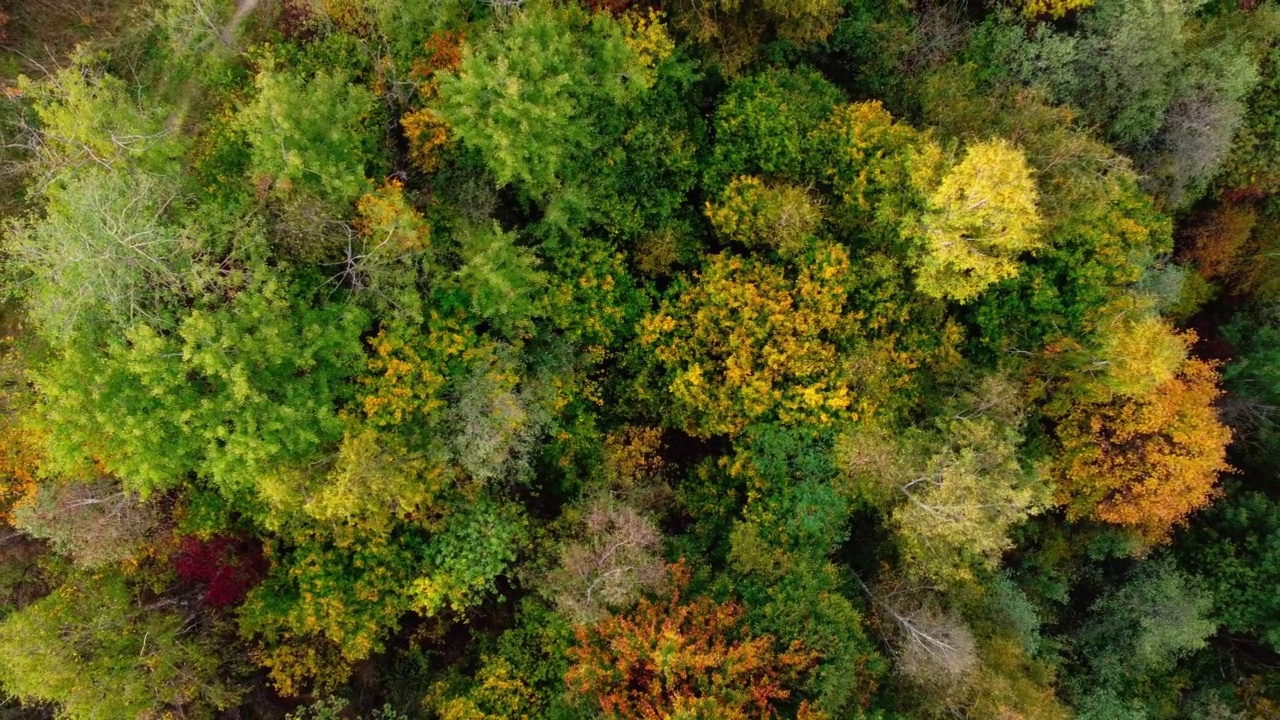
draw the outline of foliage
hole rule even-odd
[[[565,678],[571,691],[606,717],[659,718],[684,715],[727,718],[778,717],[777,704],[788,699],[793,678],[813,664],[815,657],[797,644],[779,653],[771,636],[751,637],[740,626],[742,609],[733,603],[718,604],[703,596],[683,603],[678,592],[664,603],[642,600],[633,613],[603,620],[596,627],[577,629],[577,644],[569,650],[572,664]]]
[[[198,294],[210,279],[193,267],[198,247],[165,219],[176,191],[150,174],[113,172],[95,166],[65,175],[45,193],[48,200],[43,217],[29,217],[13,226],[5,248],[31,278],[25,290],[31,318],[49,338],[64,342],[76,332],[117,331],[139,321],[166,322],[175,304],[188,296]]]
[[[908,126],[894,120],[878,101],[840,105],[817,131],[818,145],[826,154],[825,177],[835,194],[857,221],[869,216],[878,224],[895,228],[918,201],[912,182],[932,169],[930,156],[937,148],[922,141],[918,133]],[[859,225],[873,224],[862,221]]]
[[[1205,213],[1198,222],[1187,228],[1182,257],[1195,265],[1196,270],[1207,280],[1223,281],[1238,278],[1249,271],[1244,265],[1252,261],[1249,240],[1258,220],[1258,214],[1255,208],[1242,204],[1224,204]]]
[[[828,0],[717,0],[711,3],[701,4],[686,2],[673,3],[675,22],[710,52],[712,63],[728,76],[738,75],[758,53],[758,46],[766,37],[775,36],[781,40],[798,44],[810,43],[823,40],[832,32],[842,12],[841,4]]]
[[[890,511],[891,524],[910,573],[941,581],[971,577],[975,567],[992,569],[1010,546],[1010,528],[1047,508],[1049,488],[1033,469],[1023,467],[1017,453],[1023,439],[1018,429],[1023,419],[1017,392],[1005,379],[991,376],[935,420],[935,432],[909,432],[896,442],[872,428],[861,428],[844,436],[838,450],[842,465],[854,483],[853,489]]]
[[[589,15],[575,5],[560,6],[550,3],[535,3],[515,14],[509,25],[472,39],[455,74],[442,77],[438,82],[441,99],[439,114],[460,139],[480,152],[500,186],[516,181],[531,195],[541,198],[564,181],[564,167],[579,155],[592,152],[598,141],[587,125],[595,114],[630,101],[653,84],[652,61],[633,48],[622,25],[604,14]]]
[[[136,495],[122,490],[107,477],[89,481],[37,485],[14,511],[14,525],[33,537],[48,540],[57,551],[70,557],[79,566],[92,569],[119,563],[133,557],[157,524],[157,509],[154,505],[141,502]]]
[[[719,203],[707,203],[707,214],[718,235],[727,241],[734,241],[753,250],[774,249],[784,257],[799,255],[808,246],[822,219],[820,210],[815,203],[802,189],[792,186],[766,187],[757,177],[743,176],[733,180],[725,189]]]
[[[165,126],[166,116],[170,109],[164,103],[144,104],[130,89],[125,79],[102,70],[93,52],[73,55],[71,64],[50,75],[41,82],[24,81],[18,86],[21,93],[29,97],[41,130],[36,152],[40,168],[46,177],[66,170],[95,165],[115,170],[137,163],[145,167],[164,166],[180,152],[181,144]]]
[[[660,311],[643,319],[640,342],[652,348],[663,367],[677,418],[688,432],[704,436],[739,432],[750,422],[776,418],[784,422],[814,422],[822,425],[849,414],[851,402],[849,380],[841,375],[833,338],[841,323],[850,266],[846,252],[838,245],[823,244],[793,276],[782,267],[726,254],[713,256],[704,272],[677,286],[679,292],[664,303]]]
[[[734,177],[748,175],[803,181],[813,166],[813,133],[827,118],[842,99],[838,90],[813,69],[802,68],[795,70],[771,69],[736,81],[728,88],[716,108],[714,127],[715,142],[706,184],[714,191],[718,191]]]
[[[1179,543],[1189,561],[1205,580],[1205,586],[1213,595],[1213,617],[1231,632],[1259,637],[1273,648],[1280,647],[1280,633],[1277,629],[1276,618],[1280,610],[1275,594],[1267,589],[1274,586],[1280,567],[1280,542],[1270,530],[1279,509],[1275,502],[1256,492],[1247,492],[1225,501],[1211,510],[1202,524],[1186,533]]]
[[[329,72],[306,78],[267,67],[255,79],[256,97],[238,115],[251,147],[250,173],[256,182],[272,186],[281,193],[311,192],[339,204],[352,202],[369,189],[365,166],[373,159],[373,150],[362,128],[374,113],[374,97],[368,90],[352,82],[340,72]]]
[[[999,140],[970,146],[961,161],[944,175],[939,186],[929,196],[928,209],[921,218],[919,229],[924,248],[916,284],[926,294],[963,303],[971,300],[993,283],[1018,275],[1019,268],[1015,260],[1019,254],[1038,248],[1041,221],[1036,207],[1038,194],[1023,153],[1006,142]]]
[[[50,459],[56,466],[75,471],[94,458],[125,482],[126,488],[144,494],[173,487],[195,472],[228,496],[240,496],[277,471],[277,463],[289,459],[306,463],[323,445],[339,438],[342,426],[335,413],[335,401],[348,391],[337,382],[352,375],[360,356],[358,338],[366,322],[364,314],[351,307],[310,308],[273,279],[241,291],[226,307],[211,311],[194,311],[184,319],[175,334],[162,334],[148,325],[134,325],[123,340],[112,340],[104,353],[82,344],[71,346],[50,362],[37,380],[45,397],[44,414],[51,426]]]
[[[220,661],[213,638],[191,637],[185,632],[186,618],[162,606],[146,607],[136,602],[120,574],[109,573],[74,578],[37,602],[6,618],[0,626],[0,682],[19,698],[55,704],[66,717],[136,717],[154,713],[191,711],[198,712],[228,707],[238,698],[234,688],[219,677]]]
[[[1028,17],[1034,18],[1039,17],[1048,17],[1054,19],[1058,19],[1073,13],[1090,7],[1094,4],[1094,0],[1025,0],[1020,3],[1023,13]]]
[[[389,306],[394,310],[419,319],[421,315],[414,282],[417,278],[417,262],[431,250],[431,228],[420,212],[406,200],[402,181],[391,179],[372,193],[362,196],[356,206],[355,236],[349,239],[340,278],[357,293],[365,293],[374,296],[373,308]]]
[[[4,209],[0,311],[0,716],[185,717],[696,718],[1233,718],[1276,714],[1274,462],[1280,458],[1280,209],[1275,161],[1277,0],[1023,0],[965,4],[892,0],[439,0],[167,0],[153,7],[103,0],[0,7],[8,57],[0,66]]]
[[[1070,411],[1058,424],[1057,435],[1064,451],[1057,467],[1059,500],[1068,504],[1068,517],[1094,517],[1100,520],[1133,528],[1152,540],[1161,540],[1190,513],[1206,504],[1215,495],[1218,474],[1230,470],[1225,461],[1225,449],[1232,432],[1220,423],[1212,403],[1219,394],[1214,367],[1200,360],[1187,360],[1177,375],[1142,398],[1119,398],[1106,404],[1082,403]]]
[[[546,580],[547,590],[553,594],[558,607],[577,622],[588,623],[598,620],[612,609],[624,608],[639,598],[643,592],[659,590],[665,583],[667,572],[660,554],[661,534],[651,521],[630,508],[604,498],[598,498],[584,509],[580,540],[568,542],[560,551],[560,565]]]
[[[1203,646],[1206,638],[1216,626],[1208,617],[1213,599],[1195,579],[1184,574],[1165,559],[1155,559],[1143,564],[1123,585],[1099,599],[1091,609],[1091,620],[1081,630],[1081,644],[1088,650],[1089,684],[1073,689],[1083,697],[1079,703],[1086,716],[1100,717],[1099,712],[1118,712],[1117,706],[1132,705],[1125,697],[1147,677],[1168,668],[1178,659]]]
[[[497,329],[508,335],[520,335],[530,319],[538,310],[535,300],[537,291],[545,281],[545,276],[535,268],[536,256],[526,249],[516,245],[514,234],[502,232],[495,222],[491,228],[475,228],[464,235],[461,251],[465,262],[456,273],[458,282],[471,299],[471,309],[476,315],[493,323]]]
[[[272,681],[283,695],[297,695],[309,682],[319,688],[332,687],[346,679],[353,664],[384,648],[385,638],[398,627],[401,618],[411,611],[430,617],[447,611],[462,612],[494,589],[494,581],[514,558],[523,534],[522,521],[512,509],[481,499],[459,509],[440,532],[433,535],[408,525],[391,534],[356,535],[353,540],[333,540],[315,532],[299,537],[297,546],[277,551],[269,577],[249,594],[240,617],[241,633],[262,643],[256,660],[270,670]]]
[[[1245,117],[1239,131],[1234,138],[1230,153],[1223,166],[1223,172],[1219,182],[1229,190],[1248,194],[1257,193],[1276,194],[1280,189],[1280,168],[1275,138],[1280,127],[1280,82],[1280,46],[1272,48],[1258,69],[1259,82],[1249,99]]]

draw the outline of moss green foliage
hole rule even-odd
[[[338,204],[353,201],[368,188],[365,170],[372,138],[362,127],[372,119],[375,98],[365,87],[351,82],[341,73],[322,73],[310,78],[273,70],[268,66],[255,79],[256,98],[238,116],[251,148],[249,171],[258,186],[269,185],[283,193],[310,192]]]
[[[54,703],[71,717],[136,716],[167,708],[195,707],[226,708],[239,699],[235,687],[220,675],[222,663],[213,638],[188,635],[190,618],[167,604],[149,606],[133,595],[128,583],[118,572],[108,571],[102,575],[70,580],[48,595],[7,617],[0,634],[0,656],[4,657],[0,678],[8,692],[25,701]]]
[[[442,115],[458,137],[482,154],[500,186],[516,181],[530,194],[541,197],[563,182],[567,165],[601,146],[602,137],[592,131],[593,120],[644,92],[653,82],[652,58],[646,58],[630,44],[623,26],[604,15],[591,16],[576,7],[539,2],[470,44],[456,75],[446,78],[441,85]]]
[[[28,52],[55,35],[24,7],[0,18],[0,47],[25,49],[0,65],[4,201],[0,206],[0,711],[78,718],[666,719],[1265,718],[1280,706],[1276,460],[1280,458],[1280,322],[1275,261],[1280,224],[1276,131],[1279,10],[1275,0],[1060,0],[957,4],[887,0],[438,0],[179,0],[86,4],[67,5],[98,29],[86,45]]]

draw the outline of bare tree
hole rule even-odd
[[[587,623],[600,619],[611,610],[622,608],[637,600],[643,592],[656,590],[665,583],[666,566],[660,553],[662,536],[652,522],[635,511],[607,497],[594,499],[587,507],[583,520],[581,538],[566,545],[561,552],[560,566],[549,575],[547,582],[560,609],[577,622]]]
[[[123,489],[113,479],[103,477],[92,480],[39,486],[32,499],[14,510],[14,525],[32,536],[50,541],[56,550],[68,556],[78,565],[88,568],[100,567],[126,559],[133,555],[159,520],[159,513],[154,503],[143,502],[138,496]]]
[[[897,669],[911,682],[926,687],[944,690],[964,684],[978,665],[975,641],[967,625],[958,617],[941,609],[933,597],[936,588],[908,583],[898,578],[888,578],[880,582],[874,589],[859,581],[881,615],[892,622],[893,631],[889,648],[895,657]]]

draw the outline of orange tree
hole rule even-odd
[[[571,691],[599,709],[604,718],[659,720],[675,718],[713,718],[727,720],[777,717],[791,694],[789,687],[816,662],[816,656],[796,643],[779,653],[771,636],[751,637],[742,626],[743,609],[735,603],[718,603],[704,596],[684,602],[677,591],[667,603],[644,600],[629,615],[609,617],[594,626],[577,628],[577,644],[569,650],[571,665],[565,677]],[[800,704],[798,717],[818,718],[805,702]]]
[[[1216,388],[1217,372],[1206,362],[1189,359],[1178,374],[1147,395],[1135,398],[1121,397],[1106,403],[1082,403],[1071,409],[1056,430],[1064,451],[1058,466],[1058,498],[1067,504],[1070,518],[1088,517],[1136,529],[1150,540],[1161,540],[1190,513],[1206,504],[1213,497],[1218,473],[1229,470],[1224,453],[1232,432],[1221,423],[1212,404],[1220,391]]]

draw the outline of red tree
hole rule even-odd
[[[220,609],[238,605],[246,595],[266,574],[267,564],[258,545],[250,540],[221,535],[206,539],[190,536],[184,538],[173,559],[174,570],[182,581],[204,587],[203,601],[212,607]]]

